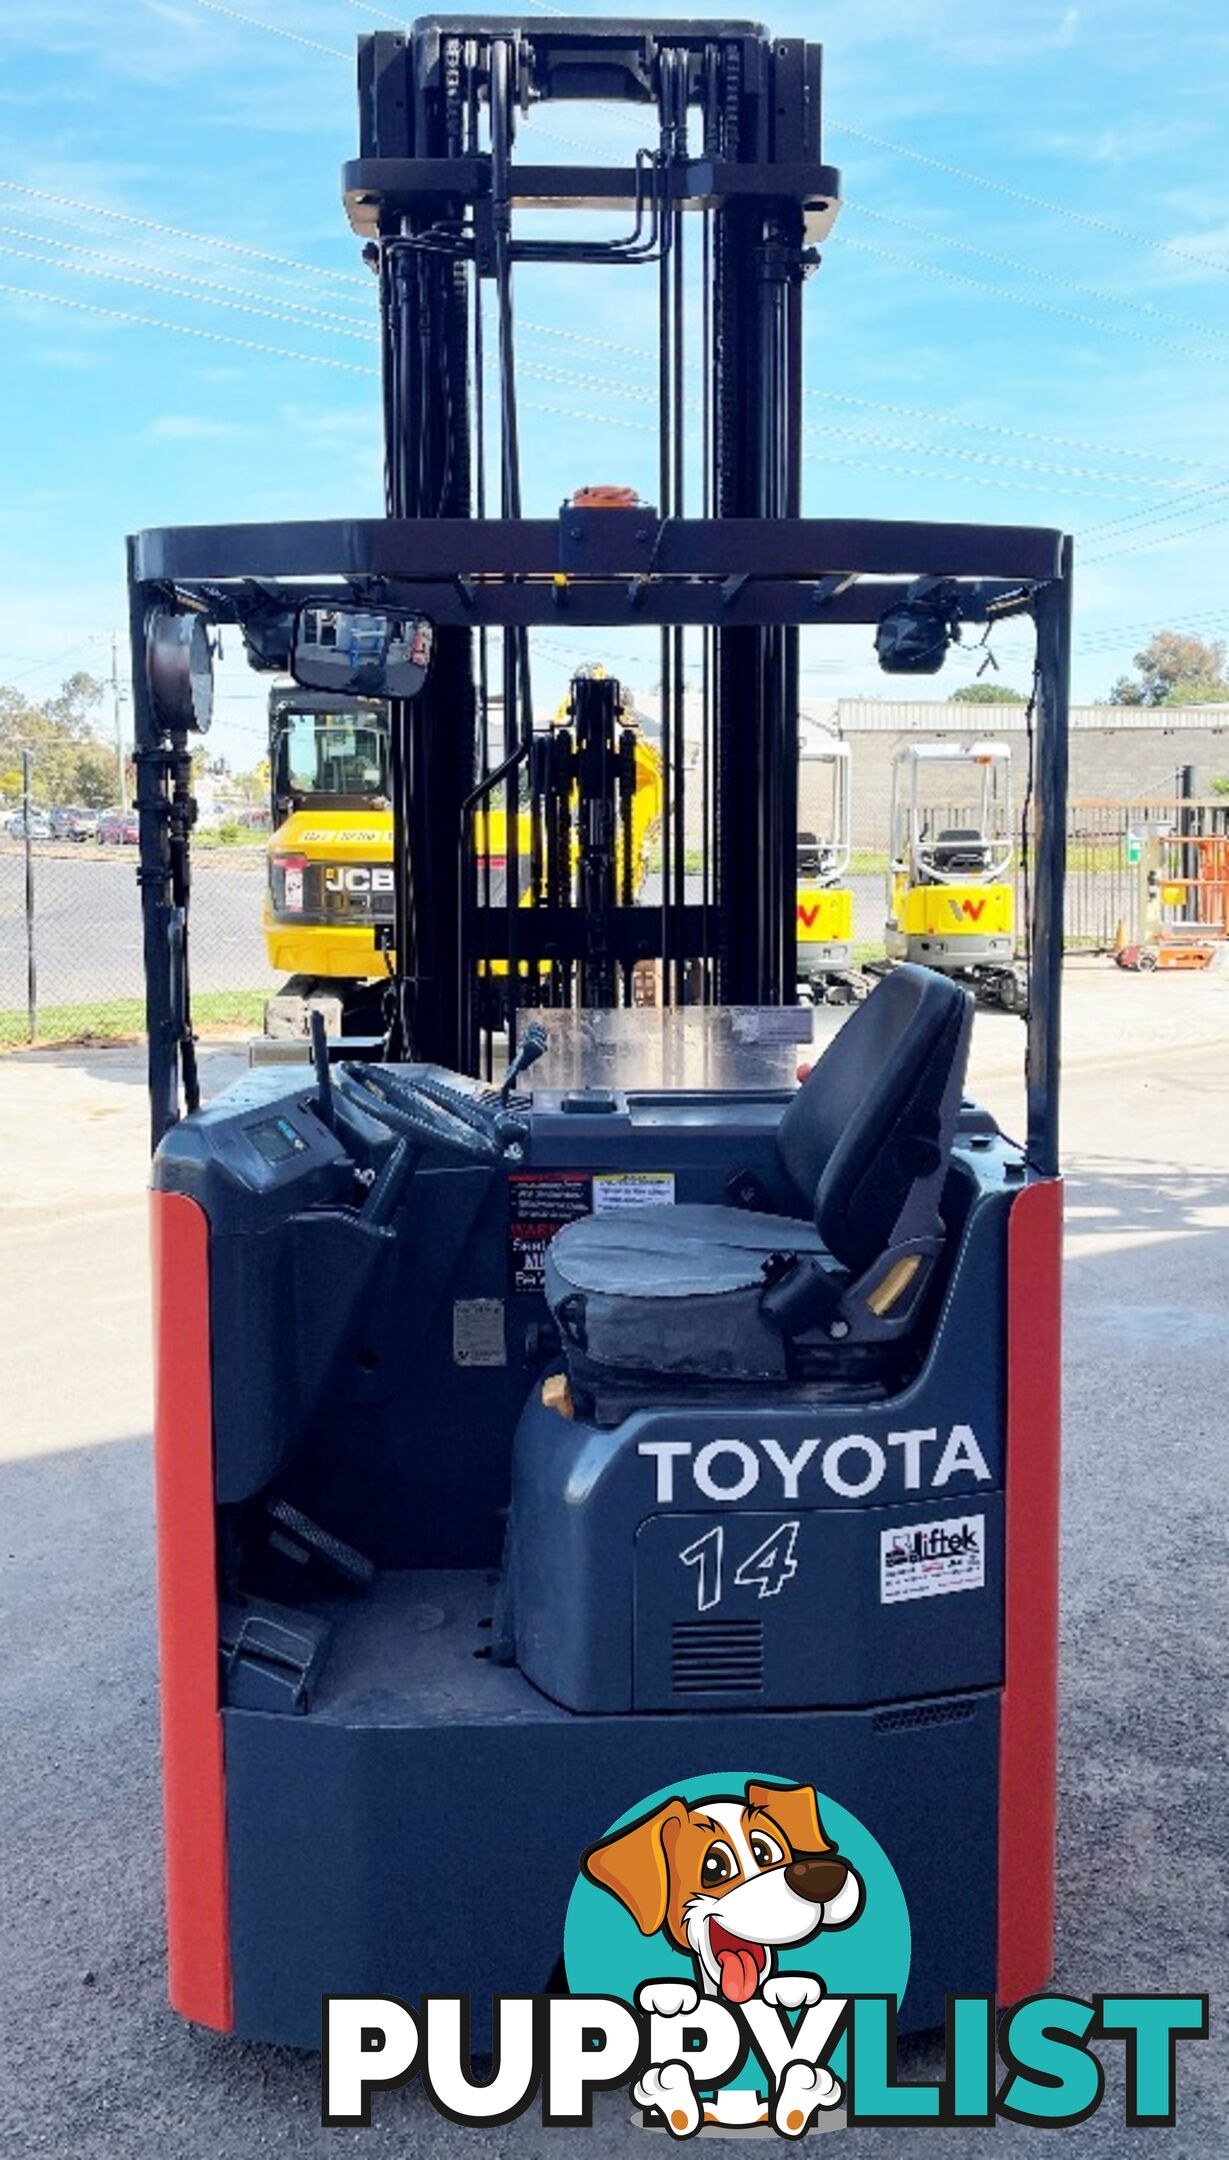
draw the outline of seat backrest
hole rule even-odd
[[[988,868],[990,851],[983,834],[979,828],[950,828],[940,831],[932,847],[932,855],[936,868],[947,871],[964,868],[975,872]]]
[[[851,1013],[784,1114],[778,1133],[779,1152],[790,1178],[811,1209],[823,1243],[839,1263],[858,1275],[886,1250],[908,1206],[910,1222],[898,1234],[924,1236],[934,1229],[963,1092],[973,1014],[973,998],[951,979],[920,966],[900,964]]]

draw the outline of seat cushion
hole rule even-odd
[[[761,1311],[765,1263],[772,1255],[823,1254],[824,1248],[811,1223],[719,1206],[678,1205],[580,1219],[559,1231],[547,1249],[546,1296],[570,1351],[591,1367],[614,1373],[656,1373],[701,1378],[780,1376],[787,1370],[784,1338]]]

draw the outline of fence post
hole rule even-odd
[[[25,909],[27,964],[27,1040],[32,1043],[37,1035],[37,981],[34,934],[34,887],[31,821],[31,798],[30,791],[32,756],[29,749],[22,751],[23,819],[25,882]]]

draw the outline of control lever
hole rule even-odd
[[[316,1111],[322,1122],[330,1132],[336,1134],[337,1125],[332,1072],[329,1054],[327,1033],[323,1015],[318,1008],[312,1008],[309,1021],[313,1064],[316,1080]]]
[[[531,1022],[525,1030],[518,1050],[508,1067],[500,1091],[500,1104],[506,1108],[515,1085],[523,1073],[540,1060],[549,1047],[549,1037],[545,1028],[539,1022]]]

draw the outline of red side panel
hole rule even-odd
[[[223,2032],[233,2025],[227,1894],[223,1741],[218,1699],[218,1622],[214,1522],[207,1217],[197,1203],[181,1195],[152,1194],[152,1242],[155,1340],[155,1454],[162,1738],[167,1882],[169,1991],[172,2006],[184,2017]]]
[[[1062,1184],[1055,1179],[1025,1187],[1013,1203],[1008,1228],[1005,1683],[1001,1712],[999,1829],[998,1998],[1007,2004],[1042,1988],[1053,1969],[1057,1789],[1058,1545],[1059,1518]]]

